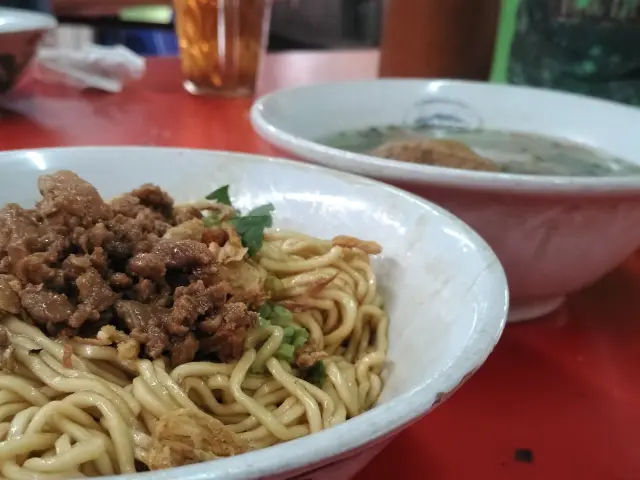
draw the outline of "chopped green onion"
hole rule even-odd
[[[282,343],[291,344],[293,344],[294,335],[296,332],[296,327],[292,326],[288,326],[283,329],[284,334]]]
[[[293,339],[290,343],[294,345],[294,347],[298,348],[304,345],[308,341],[309,337],[309,332],[304,328],[300,328],[295,331]]]
[[[282,343],[276,352],[275,356],[289,363],[293,363],[295,352],[295,348],[293,345]]]
[[[268,320],[260,316],[259,319],[259,325],[261,328],[265,328],[271,326],[271,322]]]
[[[268,276],[265,281],[264,286],[266,291],[271,294],[274,294],[283,289],[283,282],[278,278],[274,276]]]
[[[270,302],[266,302],[260,307],[259,312],[259,314],[261,318],[268,319],[271,317],[272,311],[273,308],[271,303]]]
[[[293,320],[293,314],[285,307],[270,302],[266,302],[259,308],[259,323],[260,327],[265,328],[274,325],[283,328],[283,339],[281,344],[281,348],[284,352],[279,352],[278,357],[291,363],[293,362],[296,350],[306,344],[309,338],[309,333],[307,329],[295,324]]]
[[[269,319],[275,324],[283,327],[291,325],[293,322],[293,314],[286,308],[282,306],[278,305],[274,305]]]

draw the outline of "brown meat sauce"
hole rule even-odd
[[[174,366],[197,359],[218,359],[225,362],[236,360],[242,355],[246,334],[259,323],[257,311],[266,298],[263,279],[252,283],[248,294],[240,295],[229,265],[220,264],[220,252],[230,240],[228,232],[218,227],[205,228],[199,208],[175,207],[173,198],[156,186],[147,184],[110,202],[104,201],[93,186],[70,171],[61,171],[40,177],[38,184],[42,198],[31,211],[10,203],[0,210],[0,312],[15,314],[24,313],[47,334],[54,337],[94,340],[102,327],[111,325],[140,344],[139,355],[153,359],[166,354]]]
[[[370,152],[371,155],[383,158],[398,160],[411,163],[470,170],[497,172],[501,171],[499,165],[492,161],[479,155],[463,143],[448,139],[409,139],[405,140],[394,140],[386,142]]]

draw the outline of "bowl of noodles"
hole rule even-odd
[[[558,308],[567,296],[588,286],[615,268],[640,245],[640,157],[637,150],[635,126],[640,122],[640,109],[595,98],[535,88],[453,80],[425,79],[379,79],[375,80],[314,85],[278,91],[257,100],[251,111],[252,124],[260,135],[290,155],[317,164],[375,178],[404,189],[443,206],[474,228],[493,247],[507,274],[511,296],[509,321],[536,319]]]
[[[444,210],[397,189],[351,175],[284,160],[223,152],[135,147],[90,147],[0,152],[3,171],[0,220],[0,476],[9,480],[99,477],[172,479],[351,478],[402,429],[429,412],[480,367],[500,337],[506,317],[508,296],[504,272],[492,251],[470,228]]]

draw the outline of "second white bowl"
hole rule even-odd
[[[290,154],[311,162],[376,178],[418,194],[445,207],[474,227],[495,250],[507,272],[512,300],[510,320],[533,318],[555,309],[566,295],[587,286],[612,269],[640,245],[640,177],[564,177],[521,175],[459,170],[392,161],[328,147],[318,143],[318,139],[341,131],[404,123],[421,115],[440,115],[465,126],[534,133],[570,140],[594,147],[635,163],[640,163],[640,151],[636,140],[640,109],[581,96],[528,88],[457,81],[429,80],[372,80],[356,82],[327,84],[280,91],[259,99],[252,108],[251,117],[254,127],[261,136]]]

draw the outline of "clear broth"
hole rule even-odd
[[[454,140],[466,145],[479,155],[496,163],[499,167],[501,172],[538,175],[583,176],[615,176],[640,175],[640,166],[576,143],[535,134],[528,134],[491,130],[435,129],[433,127],[387,126],[340,132],[320,139],[320,143],[328,146],[358,153],[368,153],[373,149],[389,141],[424,139],[443,139]]]

